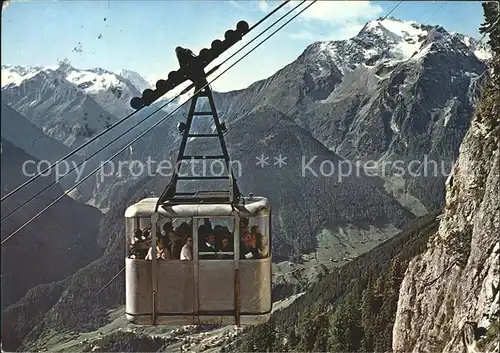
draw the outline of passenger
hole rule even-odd
[[[150,226],[145,227],[142,231],[144,236],[146,236],[146,237],[151,234],[152,227]]]
[[[200,252],[216,252],[215,244],[216,240],[215,234],[212,231],[205,236],[205,242],[200,248]]]
[[[199,239],[203,239],[205,235],[211,233],[212,231],[212,226],[208,218],[205,218],[204,220],[204,224],[199,226],[198,229],[198,233]]]
[[[221,247],[220,251],[227,252],[232,252],[233,250],[231,247],[231,243],[229,237],[225,236],[223,236],[221,240]]]
[[[180,260],[192,260],[193,258],[193,239],[191,236],[186,239],[186,244],[182,247],[180,255]]]
[[[215,253],[216,255],[216,244],[215,246],[216,238],[212,231],[205,236],[205,241],[199,248],[199,252],[202,253],[210,253],[208,254],[200,254],[200,258],[205,259],[214,259],[216,258]]]
[[[227,236],[223,236],[221,240],[221,245],[220,252],[233,252],[233,251],[230,240]],[[218,259],[232,259],[233,257],[232,255],[228,254],[219,254],[217,255]]]
[[[169,250],[167,246],[165,246],[165,242],[164,238],[161,237],[157,239],[156,254],[156,259],[171,260],[172,258],[169,251]],[[145,260],[152,260],[152,246],[147,253]]]
[[[257,248],[256,249],[255,237],[252,236],[250,232],[246,231],[243,233],[242,240],[240,250],[240,259],[257,259],[261,258],[261,257]]]
[[[222,238],[224,235],[222,230],[222,226],[218,225],[216,225],[213,230],[213,234],[215,235],[216,241],[215,245],[216,249],[220,249],[221,247],[221,242]]]
[[[181,251],[183,247],[183,237],[179,235],[175,234],[173,239],[171,241],[171,252],[174,259],[180,259]]]
[[[263,236],[261,233],[258,225],[255,225],[251,227],[251,235],[255,238],[256,244],[257,249],[259,249],[259,252],[262,247]]]
[[[262,246],[258,247],[261,258],[265,258],[269,257],[269,242],[267,237],[262,236],[261,241],[261,245]]]
[[[149,227],[147,227],[143,229],[142,232],[144,240],[148,247],[150,247],[152,246],[151,241],[152,241],[151,236],[151,228]]]
[[[130,258],[135,259],[144,259],[147,253],[149,246],[147,243],[147,239],[143,236],[143,232],[139,229],[135,229],[134,232],[133,243],[131,244],[131,248],[130,250],[131,254]]]
[[[181,251],[183,243],[182,238],[181,232],[174,231],[174,226],[173,228],[172,223],[168,222],[163,225],[163,230],[162,234],[164,234],[170,245],[169,249],[173,259],[179,260],[181,255]]]

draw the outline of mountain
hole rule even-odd
[[[368,22],[358,35],[348,40],[313,43],[294,61],[267,79],[255,83],[245,89],[221,94],[215,93],[217,106],[223,120],[234,122],[250,119],[251,112],[268,105],[290,116],[295,122],[330,149],[348,160],[377,163],[382,170],[378,173],[390,185],[398,185],[397,189],[388,191],[414,205],[420,214],[442,206],[444,193],[443,184],[457,155],[458,147],[465,132],[485,78],[483,74],[491,54],[484,45],[469,37],[447,31],[440,26],[428,26],[387,17],[387,19]],[[94,193],[94,205],[106,208],[112,191],[108,185],[99,185],[108,191]],[[144,155],[143,151],[156,151],[147,144],[138,142],[134,147],[135,155]],[[172,120],[181,121],[188,110],[185,106]],[[200,122],[195,127],[195,131],[210,130],[210,126]],[[172,136],[172,131],[167,132],[167,126],[175,132],[176,126],[166,122],[164,136]],[[435,80],[439,80],[444,88],[434,93]],[[429,161],[433,172],[427,173],[422,161]],[[403,173],[394,166],[397,161],[405,166]],[[139,76],[129,73],[129,77]]]
[[[68,197],[63,197],[57,204],[2,245],[2,309],[18,300],[35,285],[61,279],[72,274],[78,269],[97,258],[102,253],[101,246],[97,242],[97,230],[102,214],[93,207],[81,204]],[[1,178],[2,196],[28,179],[23,173],[22,165],[26,160],[39,161],[34,157],[29,155],[2,138]],[[33,217],[50,203],[62,194],[61,187],[57,184],[2,222],[2,241],[24,223]],[[2,202],[2,219],[29,197],[46,186],[54,180],[55,176],[52,172],[50,175],[38,179],[24,188],[19,192]],[[25,168],[30,174],[37,169],[29,163]],[[26,261],[21,259],[31,259]]]
[[[1,107],[1,130],[2,138],[19,147],[28,153],[40,159],[46,159],[51,161],[55,161],[71,151],[65,146],[58,141],[45,135],[42,131],[26,119],[16,111],[2,102]]]
[[[77,148],[94,136],[118,121],[117,117],[124,118],[133,112],[129,104],[131,98],[141,94],[128,79],[103,69],[80,70],[73,67],[67,61],[63,61],[56,67],[36,67],[30,68],[8,65],[2,66],[2,104],[11,108],[23,115],[46,135],[72,149]],[[154,110],[159,108],[159,103],[136,113],[118,126],[87,146],[79,153],[79,157],[95,156],[83,166],[85,175],[98,167],[126,143],[157,122],[161,114],[176,106],[174,101],[146,122],[144,118]],[[98,199],[101,183],[97,183],[95,178],[90,178],[70,195],[76,199],[100,207]],[[117,163],[127,156],[126,152],[113,160]],[[140,124],[130,132],[124,133],[137,124]],[[103,146],[107,146],[103,151],[99,152]]]
[[[47,161],[52,164],[71,152],[70,149],[58,141],[46,135],[38,128],[13,109],[2,102],[1,107],[1,134],[2,138],[10,142],[15,146],[20,148],[27,153],[35,157],[39,160]],[[74,166],[82,162],[78,155],[69,159],[67,164],[62,164],[59,168],[61,174],[64,173]],[[76,179],[77,175],[73,173],[60,181],[65,188],[69,188],[73,185],[72,180]],[[41,167],[40,171],[48,167],[48,164]]]
[[[156,81],[152,82],[147,80],[142,76],[138,73],[134,71],[125,69],[122,69],[119,73],[120,76],[130,81],[135,87],[138,91],[142,93],[145,89],[155,89],[155,85]]]
[[[50,136],[73,148],[78,146],[89,138],[107,128],[120,119],[134,111],[130,106],[130,99],[142,93],[126,78],[101,68],[83,70],[72,67],[69,62],[63,61],[56,67],[42,68],[36,67],[30,68],[8,65],[2,65],[2,77],[6,79],[2,83],[2,101],[19,112]],[[136,123],[141,121],[149,111],[144,110],[138,113],[131,119],[107,135],[115,137]],[[107,138],[95,143],[96,147],[104,145],[111,138]],[[147,126],[137,128],[135,132],[145,130]]]
[[[57,67],[22,67],[10,65],[2,65],[2,90],[7,92],[12,89],[27,83],[42,73],[48,76],[41,76],[46,80],[53,80],[54,84],[57,80],[61,80],[68,85],[62,87],[72,89],[84,94],[94,99],[98,104],[112,115],[119,117],[132,111],[129,104],[131,98],[140,94],[139,90],[135,87],[133,83],[126,78],[116,74],[110,71],[99,68],[88,69],[84,70],[75,68],[67,61],[61,61]],[[29,85],[24,90],[32,91],[38,88],[38,86]],[[38,105],[35,101],[31,105]],[[44,82],[38,81],[39,84]]]
[[[66,79],[67,74],[71,73],[71,69],[67,65],[63,65],[54,70],[49,69],[40,71],[28,79],[23,81],[18,85],[12,84],[2,88],[2,101],[16,110],[41,129],[45,134],[62,142],[68,147],[73,148],[78,146],[91,136],[105,128],[116,121],[116,117],[106,111],[92,98],[83,92],[83,89],[69,83]]]
[[[401,286],[394,330],[393,351],[398,352],[416,352],[428,350],[446,352],[465,351],[498,352],[498,343],[500,307],[499,267],[500,263],[500,244],[498,238],[500,231],[500,203],[498,198],[500,181],[500,119],[498,113],[500,99],[498,79],[493,76],[485,90],[483,98],[460,148],[459,156],[447,185],[446,204],[439,228],[430,241],[426,252],[411,261]],[[497,56],[496,68],[500,67],[500,61]]]
[[[246,89],[218,95],[217,106],[230,119],[244,119],[246,114],[261,105],[268,104],[288,115],[327,147],[341,156],[353,161],[395,162],[399,160],[406,166],[412,161],[423,161],[424,157],[441,166],[445,173],[438,172],[430,176],[424,176],[422,168],[417,166],[413,173],[399,173],[389,168],[388,172],[396,172],[406,185],[405,189],[423,202],[429,210],[442,207],[444,191],[441,186],[446,178],[457,155],[459,145],[466,131],[485,78],[486,60],[492,56],[480,43],[469,37],[449,32],[438,26],[428,26],[390,18],[368,22],[358,34],[350,40],[318,42],[312,44],[294,61],[267,79],[254,83]],[[424,188],[430,187],[433,191],[427,194]]]

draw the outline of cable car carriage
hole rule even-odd
[[[177,163],[191,159],[217,159],[224,160],[228,176],[181,176],[176,168],[166,189],[159,198],[147,198],[127,208],[125,215],[127,255],[125,260],[126,282],[126,318],[132,323],[146,325],[171,324],[191,324],[254,325],[266,322],[270,318],[272,307],[271,295],[272,279],[271,234],[271,208],[268,198],[252,196],[242,197],[229,164],[229,157],[223,136],[225,125],[219,122],[213,97],[203,69],[196,67],[191,70],[184,70],[188,78],[193,81],[195,89],[186,123],[179,124],[182,137]],[[185,151],[188,140],[193,137],[218,138],[222,155],[186,156]],[[203,191],[177,192],[177,181],[213,180],[227,180],[227,189],[216,191]],[[194,116],[212,117],[216,132],[207,134],[195,134],[190,132]],[[207,97],[210,111],[196,112],[197,99]],[[186,50],[177,48],[178,57],[183,71],[183,61],[179,54]]]
[[[272,306],[271,298],[270,209],[269,200],[261,197],[244,198],[244,205],[234,207],[225,203],[189,204],[177,204],[160,208],[158,214],[153,213],[158,198],[144,199],[126,210],[127,249],[136,251],[129,251],[126,261],[126,313],[128,321],[139,324],[237,324],[248,325],[264,323],[269,319]],[[164,234],[173,233],[170,249],[175,248],[176,239],[182,240],[183,245],[170,253],[171,258],[165,260],[157,255],[158,248],[145,246],[140,249],[141,240],[148,242],[147,236],[137,240],[137,230],[151,228],[151,244]],[[244,243],[254,230],[258,234],[256,251],[243,252]],[[191,257],[186,255],[186,248],[191,247]],[[148,248],[151,255],[147,256]],[[139,245],[136,250],[133,245]]]

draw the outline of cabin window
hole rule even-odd
[[[151,223],[150,219],[146,218],[140,218],[134,217],[132,218],[126,218],[126,240],[127,238],[126,251],[127,251],[126,256],[133,259],[145,259],[146,256],[151,245]]]
[[[270,245],[270,239],[269,218],[266,216],[262,217],[240,218],[240,259],[253,259],[268,258],[271,252]]]
[[[202,260],[234,260],[234,245],[235,241],[234,236],[234,220],[230,217],[209,217],[197,219],[198,241],[198,258]]]
[[[193,260],[193,243],[192,218],[163,218],[158,221],[159,227],[159,231],[158,236],[161,237],[167,253],[165,257],[172,260]]]

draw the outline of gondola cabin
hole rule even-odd
[[[271,208],[267,198],[250,196],[242,198],[237,205],[225,203],[208,203],[163,205],[154,213],[158,198],[148,198],[128,207],[125,213],[126,223],[126,315],[129,322],[142,325],[184,324],[254,325],[264,323],[269,319],[272,307],[271,292],[272,261],[271,256]]]

